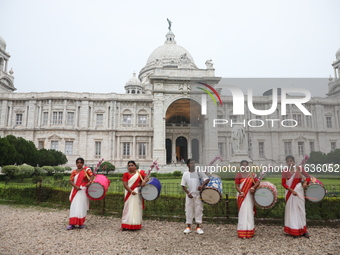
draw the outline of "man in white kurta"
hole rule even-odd
[[[183,233],[187,233],[185,234],[191,233],[191,226],[194,218],[197,225],[196,229],[196,233],[201,234],[205,232],[200,228],[200,224],[202,224],[203,210],[203,203],[200,197],[200,192],[203,188],[209,181],[208,177],[202,172],[195,172],[195,161],[191,159],[187,160],[188,171],[183,174],[182,178],[181,185],[184,191],[187,195],[186,196],[185,210],[186,214],[186,222],[187,226]]]

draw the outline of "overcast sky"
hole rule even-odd
[[[164,44],[166,34],[168,30],[167,17],[172,21],[172,30],[176,36],[176,43],[188,50],[199,68],[204,68],[206,59],[212,59],[218,76],[229,78],[278,77],[328,78],[330,74],[335,76],[331,64],[335,59],[335,53],[340,47],[339,16],[340,0],[286,0],[282,1],[266,0],[211,0],[163,1],[61,0],[0,0],[0,35],[7,43],[7,50],[11,55],[8,67],[14,70],[16,92],[24,92],[65,91],[106,93],[111,92],[124,93],[124,86],[135,70],[139,74],[153,50]],[[313,96],[324,96],[327,91],[327,83],[311,88]]]

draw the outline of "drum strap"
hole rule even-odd
[[[137,170],[140,178],[141,178],[142,181],[144,181],[143,177],[141,176],[143,175],[141,175],[139,170]]]
[[[88,180],[90,180],[90,178],[87,173],[86,168],[84,168],[84,172]]]

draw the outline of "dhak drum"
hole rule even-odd
[[[144,199],[150,201],[157,199],[160,194],[161,190],[162,187],[160,182],[157,178],[151,177],[149,181],[147,182],[145,186],[141,188],[141,194]]]
[[[254,196],[255,204],[259,207],[263,209],[269,209],[273,207],[277,201],[277,196],[278,198],[276,186],[273,184],[269,182],[261,182],[259,187],[256,190],[254,194]]]
[[[317,183],[310,183],[306,190],[306,199],[307,199],[312,202],[317,202],[322,201],[326,194],[326,191],[324,187],[321,184]]]
[[[108,189],[109,185],[110,187],[110,182],[106,176],[98,174],[99,175],[96,175],[93,181],[94,182],[90,184],[86,190],[86,194],[90,200],[100,200],[104,198]]]
[[[212,174],[208,176],[210,181],[209,182],[203,189],[200,194],[201,198],[205,203],[213,205],[213,204],[217,204],[221,200],[222,194],[222,183],[220,177]]]

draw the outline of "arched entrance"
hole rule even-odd
[[[179,99],[170,104],[166,112],[166,141],[165,139],[166,157],[167,163],[171,163],[181,161],[182,159],[185,160],[192,157],[192,149],[193,147],[190,141],[192,136],[197,137],[197,143],[194,144],[199,145],[198,141],[202,139],[203,131],[203,121],[200,114],[201,112],[201,108],[200,104],[193,100],[189,99]],[[198,152],[199,150],[198,146],[195,150],[195,154],[198,160],[199,156]]]
[[[192,158],[196,161],[194,162],[199,163],[199,143],[198,139],[193,139],[191,143],[192,153]]]
[[[188,158],[188,150],[187,139],[185,137],[181,136],[176,139],[176,159],[177,161],[181,161],[183,158],[185,162]]]

